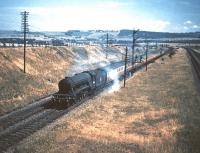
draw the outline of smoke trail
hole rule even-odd
[[[113,82],[112,86],[108,89],[108,92],[111,93],[115,91],[118,91],[120,88],[119,75],[117,71],[117,69],[106,68],[107,74],[107,76],[108,80],[112,80]]]
[[[66,76],[70,77],[77,73],[84,72],[82,71],[87,71],[98,68],[104,68],[107,72],[108,78],[109,80],[113,80],[113,85],[109,88],[108,92],[110,93],[116,91],[120,89],[120,86],[119,77],[116,69],[112,69],[112,68],[107,65],[109,65],[111,64],[111,60],[117,61],[121,60],[121,51],[118,56],[115,50],[115,53],[109,55],[110,59],[106,59],[105,52],[101,50],[103,50],[103,48],[93,48],[93,50],[89,50],[87,56],[86,56],[79,52],[78,50],[76,54],[73,53],[74,59],[74,64],[70,68],[66,70],[65,75]],[[80,48],[76,48],[77,50]]]

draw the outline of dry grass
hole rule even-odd
[[[53,48],[27,48],[27,59],[26,57],[27,64],[26,69],[27,67],[27,74],[23,74],[23,48],[6,48],[0,50],[0,68],[1,72],[0,77],[0,115],[17,107],[22,106],[46,94],[51,93],[56,90],[57,86],[57,82],[63,77],[64,71],[71,63],[70,62],[65,62],[66,56],[61,59],[58,58],[56,53]]]
[[[200,137],[200,98],[194,85],[191,68],[189,64],[184,50],[180,49],[171,59],[166,56],[164,62],[159,60],[150,66],[148,72],[141,72],[128,81],[127,87],[120,90],[114,93],[100,96],[86,103],[65,116],[52,125],[45,128],[23,141],[17,147],[10,151],[22,152],[59,153],[73,152],[80,153],[112,152],[147,153],[198,153],[200,149],[199,141]]]

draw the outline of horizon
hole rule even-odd
[[[133,29],[140,29],[141,31],[160,32],[179,33],[192,32],[196,32],[200,31],[200,22],[198,19],[200,12],[199,8],[200,2],[197,0],[171,0],[167,1],[161,0],[152,1],[148,0],[139,0],[141,1],[133,0],[102,0],[104,1],[96,0],[78,0],[71,2],[72,1],[61,0],[58,2],[55,0],[50,1],[46,0],[41,1],[37,0],[2,0],[0,3],[0,29],[5,30],[13,30],[20,31],[21,19],[20,12],[27,11],[29,12],[29,19],[30,31],[37,32],[43,31],[54,32],[52,31],[59,32],[66,31],[75,29],[83,31],[92,29],[95,30],[105,30],[112,29],[110,30]]]
[[[43,33],[48,32],[54,33],[58,32],[63,33],[70,31],[75,31],[77,30],[81,32],[96,31],[101,30],[105,32],[109,32],[112,31],[116,32],[120,32],[120,30],[126,30],[131,31],[134,29],[124,29],[114,30],[110,29],[112,30],[104,29],[106,30],[100,29],[91,29],[87,30],[73,29],[68,29],[70,30],[58,31],[29,31],[29,33],[38,33],[36,32],[40,33],[45,32]],[[160,32],[156,31],[148,31],[144,30],[140,29],[142,30],[139,29],[139,32],[145,32],[160,33],[172,33],[170,34],[176,33],[180,34],[185,33],[200,33],[200,31],[194,31],[190,32],[192,31],[186,32],[171,32],[165,31],[167,32],[159,31]],[[24,31],[18,30],[6,30],[0,29],[0,31],[4,31],[15,32],[22,32]]]

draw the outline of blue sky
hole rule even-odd
[[[200,0],[0,0],[0,30],[20,30],[20,12],[25,10],[30,12],[29,18],[30,30],[33,31],[64,31],[72,29],[78,29],[82,30],[95,29],[117,30],[122,29],[138,29],[152,31],[182,32],[200,31]]]

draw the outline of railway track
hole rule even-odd
[[[29,136],[38,130],[44,127],[70,111],[75,108],[89,99],[93,98],[107,88],[108,89],[112,84],[113,83],[108,83],[105,88],[102,88],[92,95],[83,99],[81,99],[74,104],[69,107],[59,107],[51,106],[52,97],[51,95],[44,98],[36,102],[18,110],[16,110],[10,113],[0,117],[0,152],[4,152],[5,151],[9,148],[16,145],[19,142],[23,139]],[[148,64],[161,57],[168,53],[167,52],[150,59],[147,63]],[[134,68],[132,71],[136,72],[146,65],[144,62],[141,66],[136,69]]]
[[[196,73],[196,77],[199,83],[200,81],[200,53],[193,50],[194,49],[188,48],[187,49],[188,53],[190,57],[190,60]]]
[[[5,117],[0,118],[0,125],[3,126],[3,130],[1,130],[0,135],[0,152],[4,152],[9,148],[15,145],[23,139],[29,136],[40,129],[46,126],[67,113],[80,105],[90,99],[94,97],[100,93],[107,88],[109,88],[111,84],[107,84],[105,88],[101,89],[97,92],[90,96],[83,99],[81,99],[74,104],[69,107],[56,107],[51,105],[51,99],[42,99],[42,104],[37,106],[31,107],[15,112],[12,113],[12,115],[8,115]],[[17,115],[16,118],[13,116]],[[8,121],[11,119],[13,121]],[[34,110],[29,110],[32,109]]]
[[[25,107],[14,111],[10,113],[0,117],[0,136],[2,132],[2,131],[13,125],[18,122],[27,118],[41,111],[42,110],[42,106],[46,104],[52,97],[50,96],[46,96],[48,97],[45,97],[37,101],[36,102]]]

